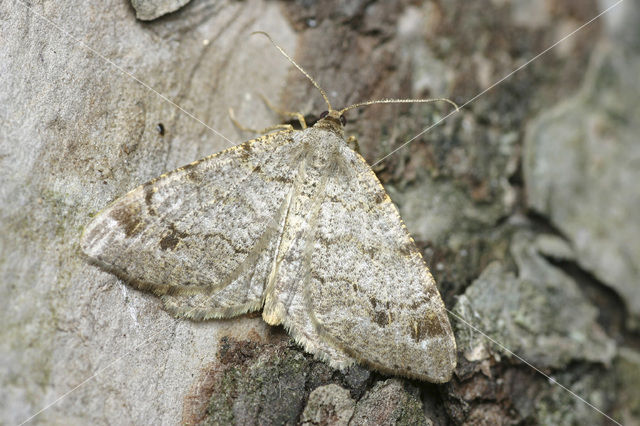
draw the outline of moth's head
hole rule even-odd
[[[341,132],[344,125],[346,125],[346,118],[342,112],[337,110],[329,109],[331,110],[325,111],[321,114],[319,119],[314,126],[315,127],[330,128],[337,131]]]

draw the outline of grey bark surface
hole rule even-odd
[[[451,383],[436,385],[387,377],[357,366],[341,373],[305,353],[281,328],[267,326],[258,315],[198,323],[171,317],[154,296],[137,290],[87,262],[78,247],[82,230],[100,210],[138,185],[185,164],[256,136],[236,129],[227,117],[230,106],[243,124],[260,129],[280,121],[258,97],[263,94],[280,108],[300,111],[311,120],[326,108],[316,90],[263,39],[248,36],[252,30],[265,30],[325,88],[335,106],[384,97],[449,97],[462,104],[604,9],[604,2],[380,1],[291,2],[195,0],[155,20],[141,23],[129,2],[30,2],[0,0],[0,324],[0,424],[18,424],[55,402],[31,421],[43,424],[177,424],[336,422],[366,423],[367,419],[408,424],[605,423],[605,418],[451,315],[458,346],[458,364]],[[450,111],[446,105],[383,105],[348,112],[347,134],[357,135],[363,156],[377,172],[429,265],[447,307],[625,425],[640,423],[639,287],[638,115],[639,8],[632,2],[626,2],[398,152],[388,154]],[[195,120],[154,92],[154,89],[199,119]]]
[[[629,312],[629,327],[640,329],[640,290],[639,286],[640,234],[636,213],[640,211],[640,191],[629,192],[624,188],[631,188],[640,181],[640,145],[638,141],[640,126],[640,108],[636,100],[640,95],[640,88],[636,83],[640,70],[637,46],[618,38],[600,43],[594,50],[592,60],[584,84],[579,92],[538,117],[530,123],[525,140],[523,163],[529,206],[547,217],[572,242],[579,265],[619,293]],[[560,202],[572,198],[572,203]]]

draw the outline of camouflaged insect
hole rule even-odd
[[[85,230],[81,244],[83,251],[95,262],[137,288],[159,295],[168,311],[177,317],[199,320],[230,317],[261,309],[264,320],[271,325],[283,324],[293,338],[310,353],[341,370],[357,361],[381,372],[440,383],[448,381],[456,364],[456,345],[443,302],[432,277],[391,200],[365,160],[345,142],[342,113],[362,103],[338,111],[331,108],[323,90],[312,80],[330,106],[327,115],[310,128],[272,133],[228,149],[158,177],[118,199],[95,217]]]

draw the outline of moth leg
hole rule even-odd
[[[232,108],[229,108],[228,112],[231,120],[235,126],[239,129],[243,131],[251,132],[259,134],[264,134],[272,131],[281,129],[288,130],[293,130],[293,126],[290,124],[281,124],[270,126],[266,128],[260,129],[254,129],[243,125],[236,120],[235,115]]]
[[[285,111],[278,108],[271,103],[264,95],[261,94],[259,95],[263,101],[271,110],[280,115],[285,117],[289,117],[297,119],[300,125],[303,130],[307,128],[306,121],[303,114],[299,112],[295,112]]]
[[[359,153],[360,153],[360,150],[358,142],[356,137],[354,136],[349,136],[347,140],[347,143],[350,148]]]

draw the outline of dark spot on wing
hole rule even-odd
[[[130,238],[141,232],[144,227],[144,225],[140,217],[140,210],[134,205],[122,205],[111,211],[110,216],[120,224],[124,230],[126,237]]]
[[[445,334],[445,331],[440,320],[438,316],[432,313],[427,315],[423,318],[418,321],[412,322],[410,332],[413,339],[417,342],[424,340],[427,337],[432,337],[439,336]]]
[[[151,206],[152,204],[153,191],[153,187],[151,186],[146,186],[144,190],[145,192],[145,202],[147,206]]]
[[[238,148],[240,152],[240,157],[244,160],[248,160],[249,157],[252,151],[252,147],[250,143],[245,143],[240,145],[239,144]]]
[[[200,175],[194,170],[189,170],[186,175],[189,180],[195,183],[199,183],[201,180]]]
[[[163,124],[162,123],[158,123],[156,127],[157,132],[162,136],[164,136],[165,132],[165,128]]]
[[[151,215],[155,215],[157,214],[153,206],[152,202],[152,198],[154,193],[153,187],[152,185],[148,185],[144,187],[145,197],[144,196],[146,206],[147,206],[149,214]]]
[[[379,189],[381,190],[375,192],[374,197],[376,204],[380,204],[381,203],[385,200],[387,196],[386,192],[382,189]]]
[[[410,304],[404,306],[407,306],[409,309],[414,311],[428,303],[429,298],[425,298],[423,297],[419,299],[414,301]]]
[[[387,326],[389,323],[389,317],[386,312],[382,311],[376,311],[374,314],[373,319],[379,326],[383,328]]]
[[[426,290],[427,298],[430,299],[438,297],[440,297],[440,294],[435,286],[428,286]]]
[[[268,176],[268,180],[278,182],[285,184],[289,184],[293,182],[294,179],[290,177],[283,175],[276,175],[272,176]]]
[[[169,233],[162,238],[159,243],[161,250],[173,250],[182,239],[186,238],[189,234],[177,230],[174,224],[170,224],[169,229]]]
[[[197,171],[196,167],[203,161],[199,160],[193,162],[186,165],[181,168],[186,174],[185,175],[189,180],[193,182],[198,183],[202,180],[201,174]]]

